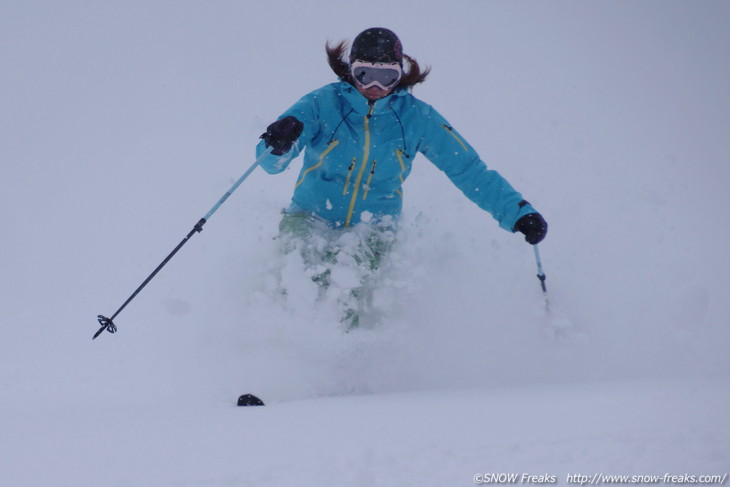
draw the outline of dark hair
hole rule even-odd
[[[345,60],[349,57],[347,53],[349,46],[346,41],[342,41],[332,46],[328,41],[326,44],[326,50],[329,64],[331,68],[338,77],[351,84],[354,85],[350,72],[349,63]],[[404,69],[404,73],[398,85],[400,87],[410,88],[426,79],[431,69],[428,65],[423,71],[415,59],[403,53],[403,57],[408,63],[408,70]]]

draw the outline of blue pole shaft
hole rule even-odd
[[[538,272],[537,276],[540,281],[542,290],[544,294],[547,294],[546,286],[545,282],[546,276],[543,270],[541,259],[538,246],[537,244],[533,246]]]
[[[234,184],[219,200],[204,217],[199,220],[193,228],[173,250],[158,266],[110,318],[100,315],[98,316],[99,322],[102,326],[93,337],[95,339],[106,329],[112,333],[116,332],[117,328],[113,321],[117,316],[142,290],[172,258],[187,242],[195,233],[200,233],[205,223],[250,175],[259,165],[262,160],[271,152],[270,148],[260,155],[256,160]]]
[[[268,150],[260,156],[249,168],[235,183],[220,199],[210,210],[203,218],[206,222],[220,207],[236,190],[250,175],[258,166],[263,157],[265,157],[270,151]]]

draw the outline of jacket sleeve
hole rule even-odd
[[[269,174],[276,174],[282,172],[288,167],[292,160],[294,160],[316,135],[319,125],[319,108],[317,100],[317,92],[315,91],[303,97],[277,118],[280,119],[289,116],[293,116],[303,123],[303,130],[299,137],[290,150],[286,153],[279,156],[272,154],[266,155],[260,162],[261,167]],[[257,144],[256,153],[257,158],[261,157],[266,150],[266,146],[263,139]]]
[[[537,212],[497,171],[489,169],[476,152],[442,116],[432,107],[426,105],[423,110],[425,123],[418,149],[437,167],[471,200],[494,217],[505,230],[513,232],[515,224],[519,218],[527,214]]]

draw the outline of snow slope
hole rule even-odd
[[[383,2],[202,2],[156,1],[148,2],[7,2],[0,4],[0,205],[4,230],[0,246],[2,312],[0,350],[0,484],[84,486],[383,485],[472,485],[477,472],[551,474],[564,485],[568,474],[724,474],[730,470],[728,312],[726,185],[730,178],[729,5],[723,1]],[[291,300],[285,307],[270,293],[279,210],[288,203],[297,170],[275,177],[257,171],[118,318],[119,333],[91,341],[98,313],[110,315],[252,162],[254,144],[268,123],[301,95],[333,79],[322,52],[325,40],[349,39],[374,24],[392,28],[401,36],[406,52],[434,68],[429,80],[414,93],[434,106],[548,218],[551,233],[541,246],[552,307],[546,317],[531,248],[476,208],[422,157],[407,183],[403,232],[377,299],[389,318],[380,326],[343,335],[330,307],[312,302],[310,283],[296,277]],[[268,401],[266,408],[235,408],[235,397],[253,391]]]

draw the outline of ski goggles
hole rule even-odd
[[[351,75],[361,88],[366,89],[376,86],[383,90],[387,90],[395,86],[402,76],[402,67],[397,63],[372,63],[360,61],[356,61],[351,64],[350,69]]]

